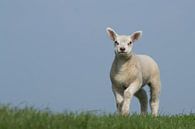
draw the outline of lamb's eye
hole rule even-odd
[[[115,40],[115,45],[119,45],[120,44],[116,41]]]
[[[132,44],[131,40],[128,44],[128,45]]]

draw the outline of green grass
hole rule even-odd
[[[46,110],[41,110],[41,111],[33,108],[29,108],[29,107],[21,109],[17,108],[12,108],[9,106],[0,106],[0,129],[195,129],[195,114],[185,115],[164,116],[160,116],[156,118],[153,117],[149,115],[144,117],[145,116],[134,115],[130,117],[123,117],[118,115],[110,114],[98,114],[100,115],[93,113],[73,113],[69,112],[61,113],[54,113],[50,111]]]

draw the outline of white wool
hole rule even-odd
[[[159,102],[160,87],[161,85],[159,68],[156,62],[150,57],[146,55],[138,55],[133,53],[132,50],[134,42],[141,38],[141,34],[142,36],[142,31],[137,31],[130,35],[119,35],[111,28],[107,28],[107,32],[109,36],[115,43],[115,58],[113,62],[110,74],[110,76],[112,84],[112,88],[116,101],[117,110],[120,114],[124,115],[128,115],[129,113],[129,109],[131,101],[133,96],[136,96],[139,100],[141,108],[141,112],[142,114],[146,114],[147,113],[148,101],[147,95],[144,89],[143,90],[143,86],[148,85],[150,88],[151,93],[150,98],[150,105],[153,116],[158,116]]]

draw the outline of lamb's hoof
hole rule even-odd
[[[155,113],[155,115],[153,112],[152,116],[154,117],[158,117],[158,114]]]
[[[129,116],[129,113],[128,112],[124,112],[120,114],[125,117]]]

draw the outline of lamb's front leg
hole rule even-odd
[[[114,86],[112,86],[112,89],[115,97],[116,103],[117,111],[120,115],[122,109],[123,99],[123,93],[122,89],[120,89]]]
[[[124,97],[121,113],[122,115],[127,116],[129,114],[129,110],[132,98],[136,92],[140,89],[140,85],[138,81],[134,81],[136,82],[131,83],[129,87],[126,89],[125,89],[124,93]]]

